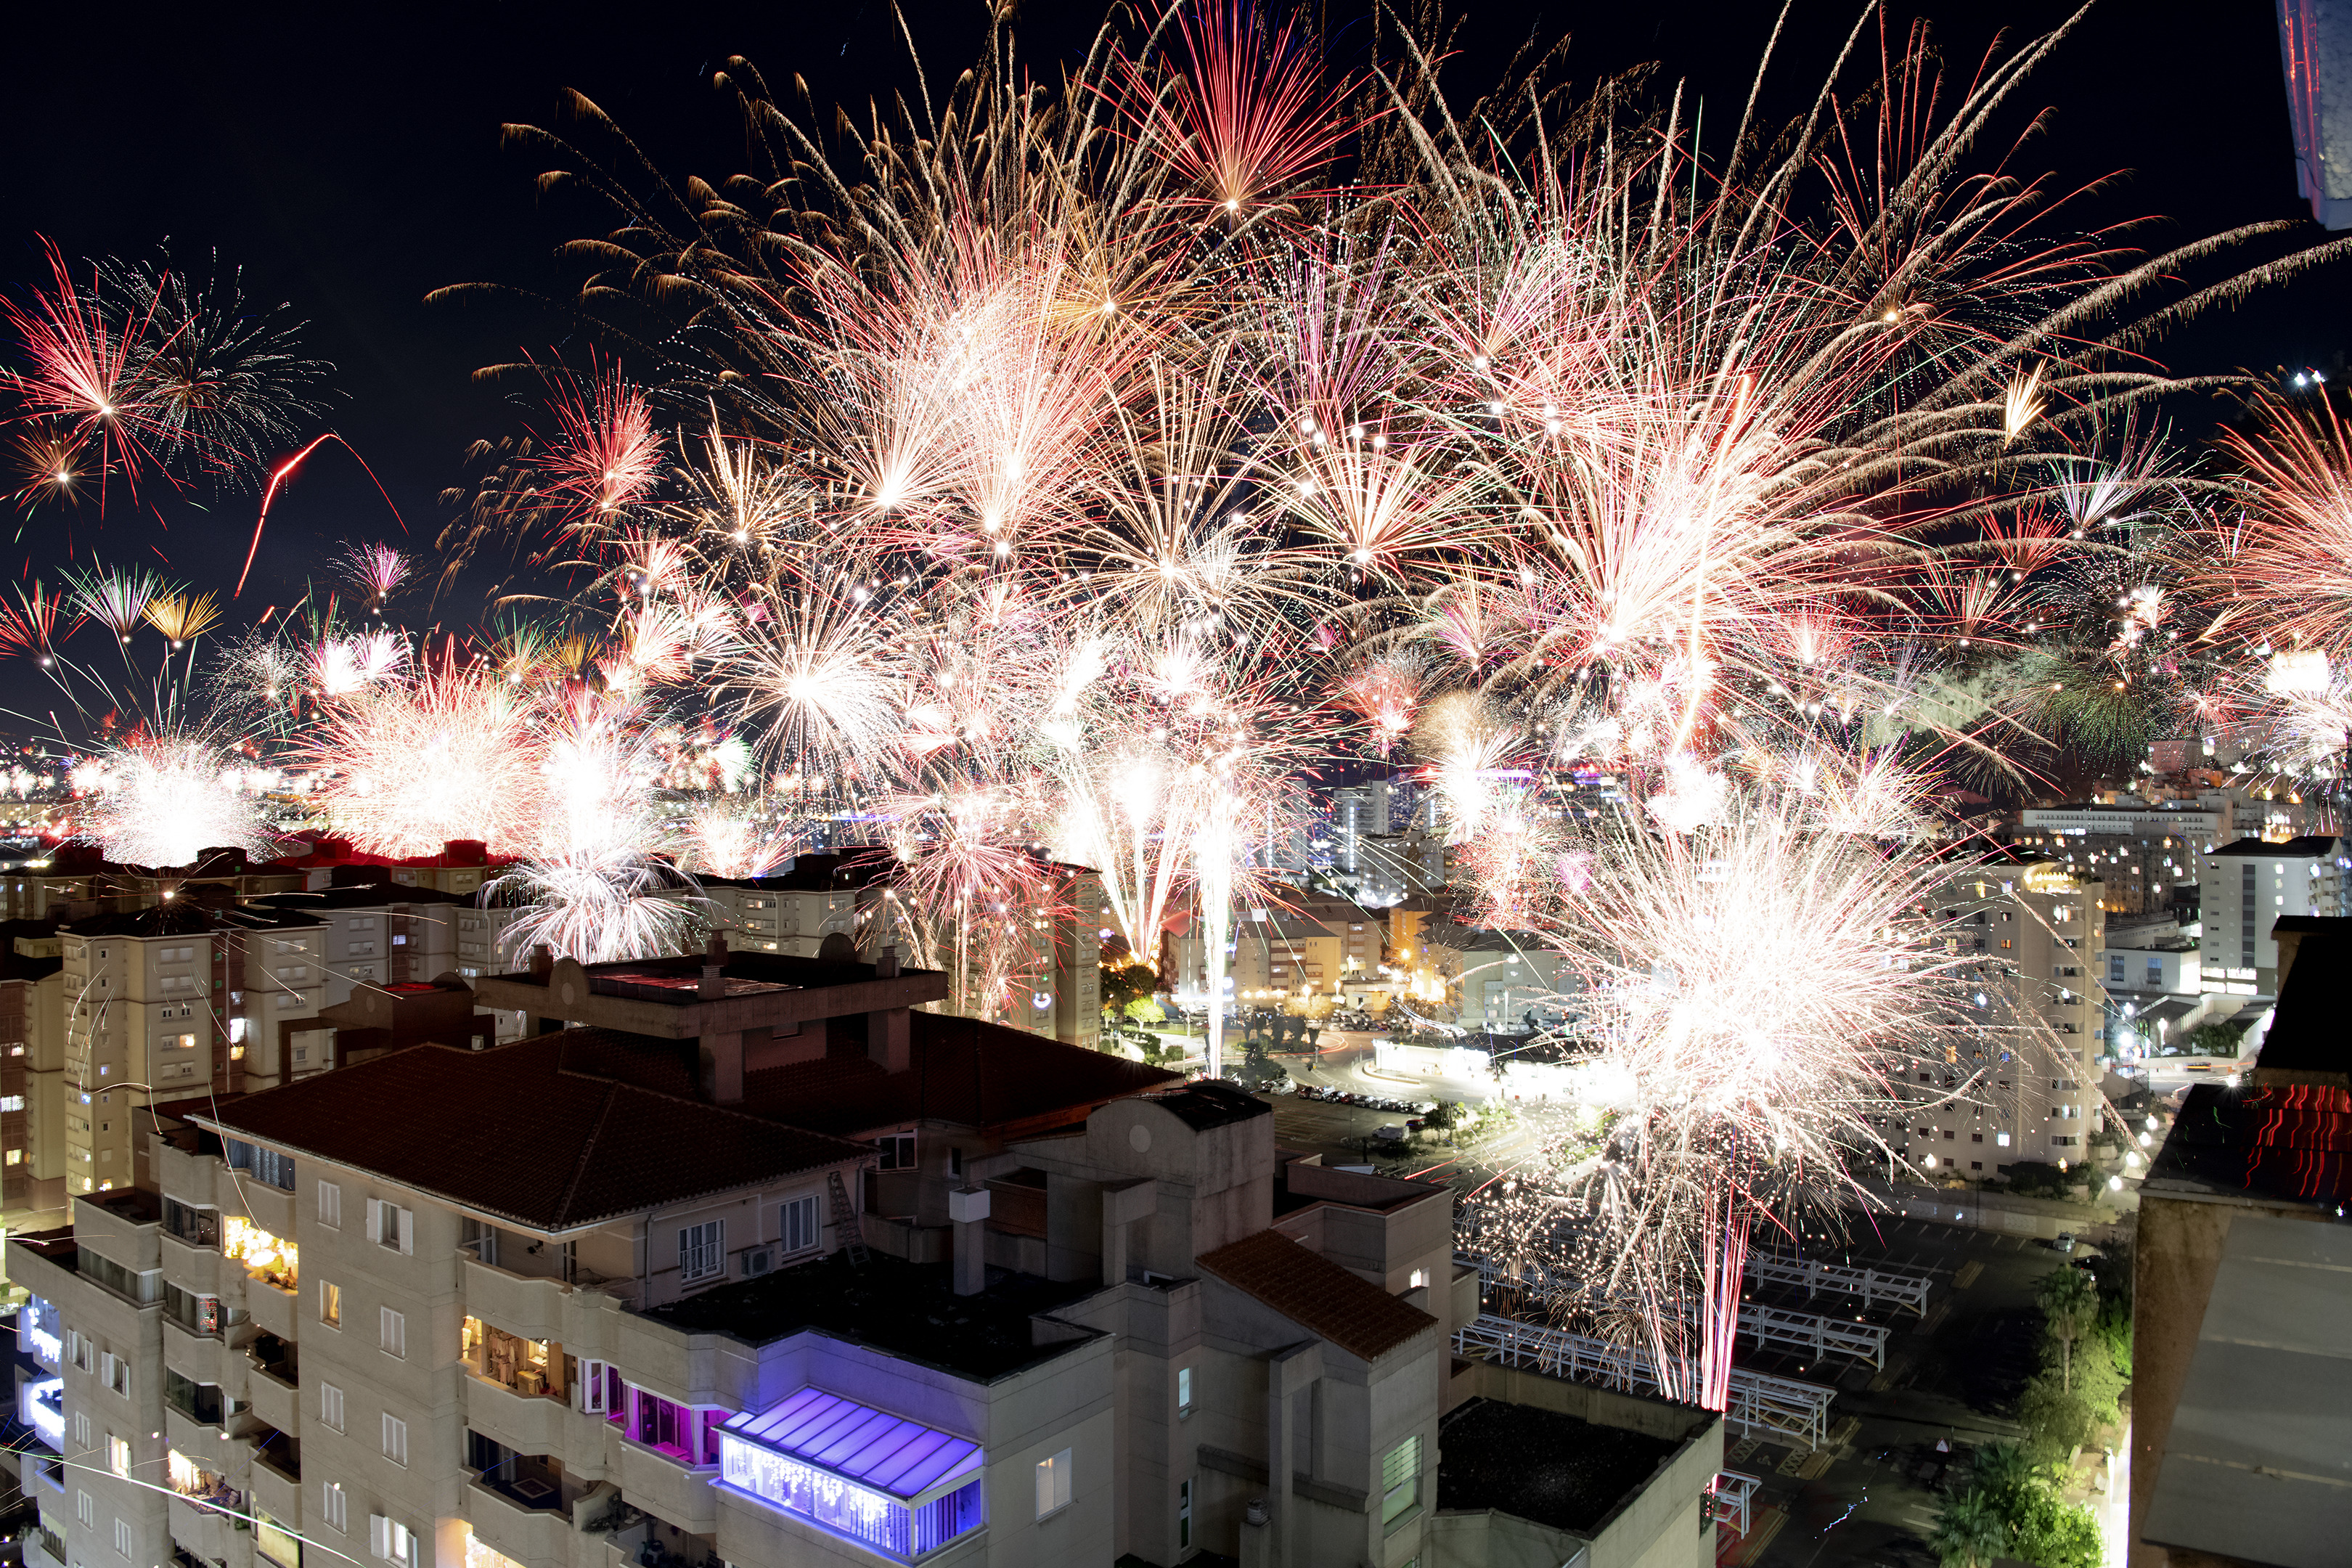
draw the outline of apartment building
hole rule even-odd
[[[356,988],[377,988],[401,982],[427,982],[458,965],[459,912],[472,908],[477,896],[402,885],[387,879],[369,879],[310,890],[278,894],[252,900],[260,907],[310,916],[323,925],[321,1007],[348,1003]]]
[[[856,939],[860,897],[866,879],[842,867],[842,857],[803,856],[791,872],[754,879],[702,879],[700,900],[707,907],[707,918],[736,949],[814,958],[828,936]],[[691,890],[680,890],[679,899],[692,901]]]
[[[705,959],[583,967],[562,960],[485,984],[485,1003],[575,1026],[488,1051],[425,1044],[161,1121],[141,1189],[78,1198],[71,1232],[11,1238],[11,1268],[32,1292],[19,1342],[58,1374],[24,1397],[40,1418],[27,1468],[44,1526],[26,1546],[29,1568],[126,1561],[300,1568],[302,1552],[415,1568],[611,1568],[626,1562],[770,1568],[840,1563],[1175,1563],[1205,1550],[1290,1568],[1393,1568],[1438,1560],[1466,1564],[1574,1556],[1591,1538],[1444,1506],[1436,1479],[1439,1426],[1450,1403],[1532,1390],[1549,1411],[1591,1394],[1526,1372],[1482,1382],[1455,1373],[1447,1331],[1477,1303],[1476,1272],[1454,1268],[1447,1188],[1328,1170],[1276,1151],[1265,1102],[1028,1035],[913,1011],[945,976],[714,952]],[[1720,1421],[1633,1401],[1675,1423],[1674,1457],[1610,1512],[1611,1561],[1695,1568],[1713,1556],[1703,1490],[1721,1458]]]
[[[1456,1021],[1466,1026],[1497,1032],[1518,1032],[1563,1018],[1570,1008],[1566,994],[1576,987],[1573,974],[1562,968],[1561,955],[1534,934],[1467,926],[1447,919],[1423,923],[1418,932],[1427,971],[1453,1002]]]
[[[2103,905],[2111,914],[2163,915],[2194,892],[2207,868],[2206,858],[2221,846],[2247,837],[2283,842],[2299,832],[2306,813],[2301,803],[2240,788],[2210,789],[2170,798],[2117,795],[2093,801],[2025,808],[2011,840],[2021,849],[2044,853],[2073,871],[2101,881]]]
[[[66,1188],[72,1194],[129,1186],[138,1136],[137,1113],[142,1106],[229,1090],[229,1045],[221,1023],[226,1003],[226,952],[212,914],[192,903],[173,900],[149,909],[88,916],[60,922]]]
[[[2249,986],[2243,994],[2276,995],[2279,959],[2273,927],[2283,917],[2328,917],[2347,913],[2347,873],[2352,873],[2352,847],[2332,836],[2305,836],[2276,843],[2248,837],[2217,847],[2208,858],[2201,889],[2201,966],[2205,983]]]
[[[2096,879],[2077,877],[2054,859],[2002,855],[1958,869],[1935,897],[1945,955],[1963,961],[1962,974],[1970,986],[1962,1020],[1972,1026],[1973,1045],[1948,1047],[1943,1060],[1916,1058],[1905,1063],[1898,1088],[1912,1103],[1905,1124],[1888,1129],[1888,1143],[1923,1171],[1988,1180],[2016,1161],[2077,1165],[2085,1159],[2088,1138],[2101,1130],[2099,1087],[2103,1019],[2095,962],[2103,947],[2105,918]]]
[[[11,1232],[60,1222],[66,1205],[63,1133],[64,1011],[62,942],[50,921],[0,921],[0,1226]]]

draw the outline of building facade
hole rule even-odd
[[[2087,1158],[2089,1138],[2102,1130],[2099,1058],[2104,1017],[2095,965],[2104,944],[2105,917],[2098,881],[2074,876],[2053,859],[2001,858],[1960,869],[1940,889],[1933,912],[1943,927],[1938,940],[1969,986],[1964,1005],[1971,1044],[1949,1046],[1942,1060],[1913,1057],[1903,1065],[1898,1089],[1911,1105],[1904,1123],[1888,1129],[1888,1144],[1927,1174],[1990,1179],[2013,1162],[2079,1165]]]

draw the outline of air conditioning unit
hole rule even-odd
[[[741,1255],[742,1273],[745,1278],[755,1278],[773,1271],[776,1262],[776,1249],[771,1245],[746,1249]]]

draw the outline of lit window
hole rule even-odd
[[[1418,1505],[1421,1462],[1421,1438],[1416,1435],[1407,1438],[1385,1456],[1382,1464],[1382,1521],[1384,1525],[1391,1523]]]
[[[1036,1517],[1041,1520],[1068,1505],[1071,1500],[1072,1450],[1066,1449],[1038,1463],[1035,1468]]]

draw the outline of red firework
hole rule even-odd
[[[655,431],[651,408],[643,390],[609,367],[593,376],[583,387],[563,384],[549,401],[560,433],[530,464],[543,480],[544,492],[560,502],[567,526],[592,531],[610,524],[651,491],[663,468],[662,441]]]
[[[70,448],[97,447],[101,508],[105,475],[110,468],[119,468],[134,495],[142,468],[161,467],[142,438],[170,439],[172,429],[140,383],[138,346],[152,313],[119,329],[107,320],[94,292],[76,286],[62,255],[46,237],[41,241],[52,271],[52,291],[33,290],[27,302],[0,297],[0,313],[25,347],[25,368],[5,373],[25,411],[18,417],[62,430]]]

